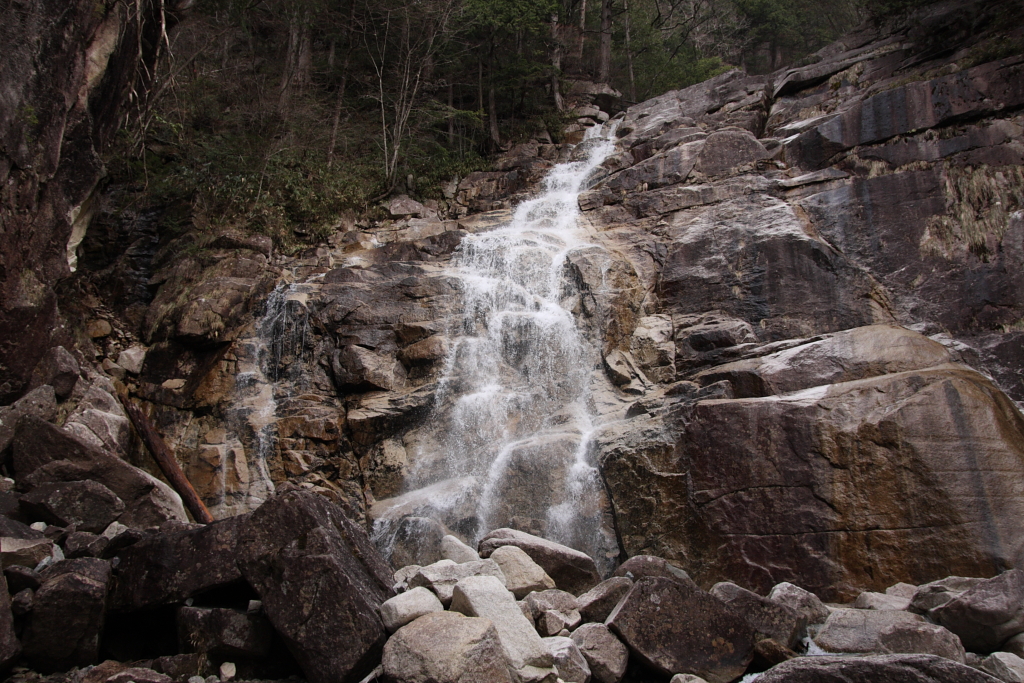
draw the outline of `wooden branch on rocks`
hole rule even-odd
[[[207,524],[212,523],[214,519],[180,467],[170,449],[138,406],[132,403],[125,392],[119,392],[119,397],[126,412],[158,465],[172,486],[182,498],[184,504],[196,522]]]

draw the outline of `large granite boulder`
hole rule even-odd
[[[422,616],[397,631],[384,646],[382,666],[385,679],[393,683],[471,683],[477,681],[486,681],[496,683],[514,683],[516,679],[509,672],[494,624],[489,619],[468,617],[458,613],[444,611]]]
[[[827,619],[823,628],[814,638],[815,643],[824,650],[831,653],[873,653],[883,651],[880,640],[882,633],[896,626],[912,626],[925,623],[923,617],[907,612],[852,609],[835,609]]]
[[[269,654],[273,641],[273,629],[264,615],[257,613],[251,614],[234,609],[191,607],[187,606],[177,609],[177,623],[179,647],[186,653],[195,652],[228,659],[239,658],[262,658]]]
[[[595,586],[601,579],[593,559],[581,551],[523,532],[506,528],[493,530],[479,541],[479,552],[482,557],[488,557],[497,548],[510,545],[518,547],[523,550],[554,580],[556,587],[577,595]]]
[[[31,614],[23,637],[23,654],[36,670],[46,672],[63,671],[76,666],[81,667],[99,663],[100,645],[106,614],[108,589],[111,573],[110,562],[93,558],[60,561],[46,569],[41,576],[41,585],[34,595]]]
[[[627,648],[604,624],[588,623],[577,628],[570,637],[583,655],[591,671],[593,680],[597,683],[619,683],[625,674],[628,662],[629,652]]]
[[[23,496],[19,502],[26,515],[34,520],[65,527],[74,526],[81,531],[96,533],[102,532],[124,512],[125,507],[120,498],[104,485],[95,481],[86,480],[82,481],[42,484]]]
[[[246,519],[238,535],[235,558],[242,575],[261,597],[268,618],[312,683],[332,683],[358,681],[378,663],[387,634],[379,613],[381,604],[392,596],[392,570],[381,557],[362,528],[347,517],[342,509],[315,493],[293,490],[275,495]]]
[[[992,652],[1000,649],[1007,640],[1024,631],[1024,570],[1012,569],[991,579],[981,582],[949,602],[935,609],[931,613],[935,620],[959,636],[965,647],[972,652]]]
[[[157,526],[168,520],[186,521],[187,517],[180,498],[171,488],[156,478],[116,457],[85,442],[49,423],[31,415],[27,415],[19,421],[13,442],[13,466],[16,479],[32,488],[46,484],[92,480],[100,483],[111,491],[123,502],[125,509],[118,519],[123,525],[142,527]]]
[[[577,601],[579,611],[584,620],[590,622],[603,622],[619,602],[628,592],[634,583],[629,578],[615,576],[604,581],[580,596]]]
[[[0,672],[5,672],[9,666],[17,659],[21,651],[21,645],[15,634],[11,600],[8,583],[5,577],[0,574]],[[16,590],[14,593],[20,592]]]
[[[769,638],[790,649],[796,648],[806,632],[807,618],[796,610],[761,596],[729,582],[720,582],[711,588],[709,593],[731,607],[742,615],[760,638]]]
[[[242,582],[242,576],[236,564],[236,545],[240,531],[247,520],[247,516],[239,516],[197,528],[157,534],[130,545],[117,553],[118,567],[109,602],[110,609],[119,612],[134,612],[143,609],[183,602],[196,595]]]
[[[996,679],[981,671],[950,660],[932,655],[879,655],[861,658],[835,657],[808,657],[793,659],[770,669],[758,678],[759,683],[875,683],[882,680],[888,683],[995,683]]]
[[[691,673],[701,676],[711,683],[727,683],[742,674],[753,657],[754,632],[741,615],[711,595],[694,586],[664,578],[644,578],[637,582],[608,618],[607,625],[630,649],[637,658],[648,666],[664,674]]]

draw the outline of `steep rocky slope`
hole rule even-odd
[[[923,9],[907,23],[866,28],[823,50],[803,66],[759,78],[736,71],[628,108],[607,126],[616,143],[578,198],[585,246],[567,250],[558,272],[562,300],[592,352],[582,358],[589,381],[592,434],[546,435],[509,460],[501,516],[490,524],[549,534],[549,508],[581,442],[603,488],[588,514],[598,520],[602,569],[638,554],[660,555],[685,568],[703,586],[726,578],[763,592],[788,580],[831,600],[905,581],[919,584],[951,574],[986,576],[1024,564],[1024,482],[1023,284],[1024,84],[1017,2],[948,2]],[[81,246],[83,270],[71,282],[80,298],[62,304],[83,325],[71,330],[50,329],[57,313],[52,287],[67,274],[68,236],[99,171],[74,176],[88,186],[32,212],[5,214],[5,330],[4,373],[8,400],[41,386],[56,390],[35,413],[93,452],[110,452],[156,474],[116,399],[115,382],[123,382],[165,436],[202,498],[218,519],[253,510],[288,479],[342,502],[367,526],[384,517],[394,522],[386,549],[395,565],[435,561],[445,532],[474,542],[482,522],[472,506],[451,505],[439,517],[430,505],[467,483],[427,476],[442,470],[448,365],[466,330],[466,285],[455,267],[469,237],[501,226],[555,164],[584,158],[594,141],[576,147],[532,142],[510,149],[493,170],[461,179],[444,211],[397,199],[385,224],[344,224],[329,242],[292,257],[276,253],[266,238],[232,233],[160,241],[144,214],[120,224],[104,219],[94,223]],[[71,192],[57,172],[72,173],[72,145],[54,143],[42,192]],[[86,114],[103,99],[85,97],[60,115],[99,125]],[[164,520],[182,516],[170,493],[161,490]],[[5,424],[34,409],[24,402],[5,411]],[[608,116],[593,107],[580,121],[593,127]],[[11,163],[8,176],[28,179],[27,163]],[[22,481],[14,459],[20,494],[49,480]],[[26,427],[19,443],[29,453],[36,438]],[[33,220],[48,225],[22,238]],[[84,57],[74,78],[88,80]]]

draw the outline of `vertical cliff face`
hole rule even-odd
[[[51,346],[70,341],[62,323],[54,286],[75,268],[75,252],[96,209],[95,190],[104,173],[100,154],[118,127],[131,89],[137,102],[149,84],[139,74],[151,73],[167,31],[177,20],[174,12],[191,3],[154,0],[129,5],[103,0],[28,0],[3,3],[0,40],[5,47],[0,69],[0,400],[6,401],[18,395],[38,360]]]

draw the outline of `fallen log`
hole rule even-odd
[[[185,506],[196,522],[207,524],[212,523],[214,519],[178,464],[173,453],[139,407],[131,402],[126,392],[119,391],[118,396],[136,430],[170,484],[181,497]]]

